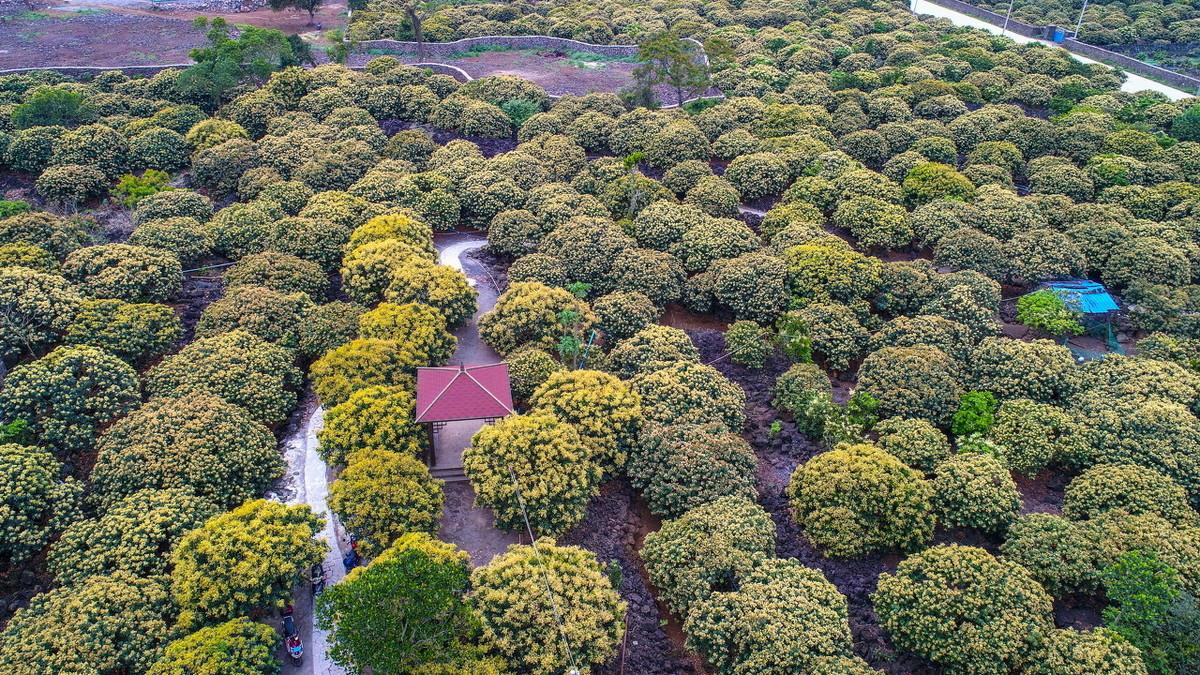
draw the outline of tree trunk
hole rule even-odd
[[[410,9],[407,12],[413,32],[415,41],[417,42],[417,54],[419,62],[425,62],[425,52],[422,27],[422,19],[418,15],[416,11]]]
[[[315,22],[315,8],[310,7],[308,10],[309,18],[308,26],[313,26]]]

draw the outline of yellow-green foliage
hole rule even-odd
[[[939,523],[946,527],[968,527],[991,533],[1004,532],[1022,508],[1020,495],[1007,467],[994,457],[983,453],[965,452],[951,457],[937,465],[935,472],[933,506]]]
[[[564,289],[548,287],[536,282],[519,282],[511,285],[498,299],[493,309],[479,319],[480,334],[484,341],[502,355],[506,355],[527,344],[548,349],[556,348],[564,329],[559,321],[560,312],[569,311],[577,313],[579,328],[586,333],[597,321],[587,304]]]
[[[370,339],[356,339],[328,352],[312,364],[309,373],[314,389],[325,407],[335,406],[345,401],[357,390],[372,386],[399,386],[411,391],[415,390],[414,372],[417,367],[424,366],[405,345],[388,340]]]
[[[422,365],[433,366],[444,365],[453,354],[457,343],[456,338],[447,331],[445,318],[440,311],[427,305],[416,303],[395,304],[383,303],[359,317],[359,335],[364,338],[395,341],[414,353],[412,357]]]
[[[421,303],[438,309],[445,316],[448,328],[453,329],[460,326],[475,314],[477,308],[475,291],[464,274],[454,268],[433,263],[423,258],[411,257],[394,269],[384,292],[385,300],[395,303]]]
[[[20,243],[38,246],[47,250],[61,259],[89,242],[88,233],[79,220],[59,217],[47,212],[25,212],[0,220],[0,244]]]
[[[463,453],[464,470],[476,493],[476,504],[492,509],[498,526],[515,531],[524,528],[523,512],[527,514],[534,533],[553,535],[564,533],[583,519],[589,500],[598,493],[602,469],[595,461],[593,448],[573,427],[547,412],[533,412],[525,415],[512,415],[478,431]]]
[[[92,451],[98,431],[131,411],[140,403],[140,387],[136,372],[128,364],[100,349],[88,346],[63,346],[38,360],[13,368],[0,391],[0,415],[6,420],[24,420],[38,444],[47,446],[61,454],[79,454]]]
[[[348,226],[324,217],[303,215],[276,220],[269,228],[265,249],[288,254],[317,263],[327,273],[337,271],[342,260],[342,249],[349,235],[350,230]],[[319,193],[318,197],[330,193]],[[306,207],[302,214],[309,212]]]
[[[756,480],[757,457],[745,440],[718,424],[696,424],[648,425],[631,451],[626,473],[634,487],[641,491],[653,513],[670,518],[679,517],[689,510],[725,496],[737,496],[752,500],[757,499]]]
[[[10,360],[22,354],[36,353],[57,340],[68,328],[79,309],[82,299],[71,285],[62,277],[19,267],[0,268],[0,314],[6,318],[0,325],[0,347],[3,351],[3,357]]]
[[[831,302],[815,302],[806,305],[794,313],[806,330],[815,356],[823,362],[825,366],[834,371],[846,371],[852,362],[860,358],[865,350],[869,337],[869,333],[859,320],[854,311],[845,305]]]
[[[1106,628],[1101,627],[1088,631],[1081,631],[1070,628],[1055,629],[1048,638],[1044,649],[1024,672],[1030,675],[1092,675],[1102,673],[1109,675],[1147,675],[1147,669],[1140,650],[1119,634]]]
[[[576,546],[558,546],[553,538],[538,539],[536,546],[514,545],[486,565],[473,571],[468,601],[477,614],[482,627],[481,640],[487,650],[502,657],[514,670],[544,675],[564,672],[572,666],[578,666],[584,672],[608,662],[621,647],[626,606],[592,552]]]
[[[618,291],[599,297],[591,305],[599,320],[599,328],[603,331],[606,343],[612,344],[630,337],[637,332],[653,324],[661,313],[658,307],[643,293],[636,291]]]
[[[68,256],[63,265],[63,276],[73,281],[83,293],[95,298],[114,298],[134,302],[165,302],[178,293],[182,284],[182,270],[178,257],[170,252],[152,248],[122,244],[108,244],[79,249]]]
[[[780,257],[759,252],[751,252],[735,258],[716,261],[711,268],[713,293],[716,301],[729,309],[740,319],[770,324],[781,314],[788,304],[787,265]]]
[[[767,359],[771,354],[771,349],[766,340],[769,333],[758,324],[748,320],[739,320],[730,325],[725,334],[726,347],[730,353],[730,360],[736,364],[752,368],[761,369],[765,364]]]
[[[506,360],[508,367],[511,390],[514,400],[522,402],[526,401],[532,396],[534,391],[553,374],[564,369],[563,365],[543,350],[535,348],[524,348],[510,354]]]
[[[65,340],[70,344],[88,345],[102,349],[136,366],[152,360],[168,352],[180,339],[182,332],[181,321],[169,305],[146,303],[128,303],[121,300],[109,299],[104,300],[88,300],[81,303],[79,311],[66,331]]]
[[[27,607],[17,612],[0,635],[0,671],[14,675],[44,675],[48,673],[100,673],[145,672],[158,658],[163,645],[171,635],[174,610],[169,593],[160,580],[140,578],[125,572],[118,572],[111,575],[91,577],[78,585],[64,586],[35,596]]]
[[[345,291],[352,298],[358,302],[367,305],[373,305],[380,301],[392,280],[393,273],[411,259],[421,258],[426,255],[419,246],[396,239],[383,239],[362,243],[347,254],[342,263],[341,274]]]
[[[876,258],[867,256],[840,245],[821,243],[796,245],[785,252],[784,258],[788,265],[788,280],[792,293],[802,299],[819,301],[828,299],[840,302],[849,302],[870,297],[879,285],[882,263]]]
[[[1037,660],[1039,647],[1054,627],[1052,600],[1024,568],[1014,563],[997,559],[983,549],[951,545],[934,547],[901,562],[895,573],[881,574],[873,602],[881,623],[897,646],[927,658],[938,665],[964,675],[1000,675],[1024,668]]]
[[[199,122],[188,129],[184,138],[195,153],[215,146],[229,140],[238,139],[248,139],[249,135],[243,127],[235,122],[216,118],[211,118]]]
[[[792,672],[831,673],[820,659],[836,657],[850,661],[856,668],[871,672],[854,654],[846,599],[820,572],[791,559],[772,559],[764,562],[737,580],[736,590],[722,591],[696,603],[688,616],[684,627],[688,647],[702,654],[718,673],[735,673],[758,668],[771,672]]]
[[[877,445],[909,466],[926,473],[932,473],[935,466],[940,462],[950,456],[952,449],[945,433],[925,420],[895,417],[879,421],[873,429],[877,436]]]
[[[1193,507],[1200,504],[1200,420],[1184,406],[1159,400],[1116,399],[1098,402],[1094,405],[1080,410],[1078,415],[1087,445],[1084,456],[1078,463],[1085,467],[1104,463],[1133,464],[1156,470],[1168,476],[1187,490]]]
[[[311,307],[306,314],[298,335],[298,350],[301,357],[306,360],[312,360],[337,347],[353,339],[357,336],[358,319],[365,310],[362,306],[351,302],[333,301]]]
[[[324,426],[318,433],[321,455],[328,463],[336,465],[344,464],[352,453],[368,449],[378,449],[417,456],[424,445],[425,429],[413,421],[415,415],[413,394],[405,386],[369,386],[352,392],[346,401],[328,408],[324,417]]]
[[[10,243],[8,244],[0,244],[0,267],[24,267],[40,272],[54,274],[59,271],[59,263],[50,252],[39,246],[23,243]]]
[[[294,407],[302,376],[293,363],[293,355],[287,349],[270,343],[243,330],[234,330],[223,334],[198,339],[163,361],[146,375],[146,389],[151,396],[186,398],[198,393],[210,393],[247,410],[255,420],[270,425],[283,421]]]
[[[642,423],[642,412],[640,398],[625,382],[610,374],[593,370],[555,371],[536,390],[528,400],[532,411],[544,411],[573,426],[587,445],[592,447],[592,460],[607,474],[611,475],[624,464],[631,449],[636,443]]]
[[[125,497],[145,488],[165,489],[183,488],[220,506],[232,506],[258,494],[283,473],[283,462],[276,448],[275,439],[266,427],[257,422],[243,409],[204,392],[195,392],[186,397],[153,400],[115,423],[102,434],[97,444],[98,456],[92,475],[92,488],[101,504],[108,507]]]
[[[235,286],[227,291],[224,297],[208,305],[201,315],[196,327],[196,337],[201,338],[216,336],[235,330],[240,330],[287,349],[294,349],[298,346],[300,327],[313,304],[309,296],[300,292],[286,293],[259,286]]]
[[[859,370],[859,390],[869,393],[879,401],[878,413],[880,417],[902,417],[924,419],[938,426],[946,426],[957,409],[962,391],[958,382],[958,369],[955,363],[938,348],[926,346],[886,347],[871,354],[863,362]]]
[[[345,468],[330,488],[329,505],[349,530],[357,536],[359,551],[369,558],[379,554],[400,536],[408,532],[426,532],[436,534],[440,525],[443,502],[442,483],[431,478],[424,463],[411,455],[379,449],[364,449],[351,454]]]
[[[985,338],[972,355],[971,364],[975,380],[975,389],[990,391],[1000,398],[1027,398],[1038,402],[1051,403],[1063,400],[1073,392],[1076,367],[1074,358],[1068,349],[1049,340],[1026,342],[1004,338]]]
[[[1099,517],[1105,513],[1119,510],[1134,515],[1148,513],[1157,515],[1179,526],[1200,524],[1200,515],[1189,505],[1186,490],[1165,475],[1152,469],[1128,464],[1105,464],[1090,468],[1071,481],[1064,494],[1063,515],[1072,520],[1085,520]]]
[[[686,619],[692,606],[732,579],[752,569],[763,559],[774,555],[776,528],[771,516],[753,501],[742,497],[728,496],[690,510],[678,518],[664,522],[660,529],[647,535],[640,553],[651,581],[659,590],[659,597],[678,617]]]
[[[762,245],[757,235],[741,221],[727,218],[706,218],[698,224],[685,231],[678,243],[670,247],[670,252],[678,258],[686,271],[692,273],[705,271],[719,260],[732,259],[757,250]]]
[[[369,242],[394,239],[413,246],[419,250],[423,250],[429,256],[435,255],[432,240],[432,232],[428,225],[406,214],[389,214],[374,217],[353,230],[346,245],[347,254]]]
[[[214,675],[249,675],[277,672],[279,665],[275,652],[279,637],[273,627],[240,616],[215,626],[205,627],[166,645],[162,657],[148,670],[148,675],[192,675],[209,672]]]
[[[182,538],[170,556],[172,566],[171,593],[181,609],[179,624],[185,627],[227,620],[269,607],[281,607],[290,599],[295,586],[310,567],[324,559],[327,544],[313,538],[321,528],[321,521],[307,505],[286,506],[277,502],[259,499],[246,502],[233,510],[214,517]]]
[[[218,211],[205,225],[213,240],[215,251],[233,260],[265,250],[271,242],[272,222],[279,216],[271,213],[262,203],[244,203],[236,202]]]
[[[138,225],[153,221],[181,217],[192,218],[203,224],[213,217],[213,203],[208,197],[189,190],[171,190],[156,193],[139,200],[133,214],[134,223]],[[65,256],[66,252],[60,254]]]
[[[1012,399],[1001,404],[995,415],[995,423],[989,431],[990,440],[995,444],[999,456],[1010,469],[1031,477],[1051,464],[1060,464],[1075,459],[1082,450],[1082,438],[1079,423],[1066,411],[1051,405],[1039,403],[1026,399]]]
[[[735,433],[740,432],[745,423],[745,391],[711,366],[683,362],[653,372],[636,375],[631,381],[634,391],[641,395],[645,420],[665,424],[685,422],[692,423],[718,422]]]
[[[183,266],[191,266],[197,263],[212,250],[214,244],[211,232],[193,217],[180,216],[147,221],[136,227],[129,240],[130,244],[172,252],[177,256]]]
[[[1152,513],[1131,515],[1122,510],[1112,510],[1085,521],[1073,521],[1051,514],[1031,514],[1021,517],[1011,528],[1002,550],[1006,558],[1020,564],[1049,591],[1057,597],[1069,594],[1091,595],[1101,588],[1101,572],[1125,553],[1135,550],[1152,553],[1179,572],[1182,587],[1193,595],[1200,591],[1200,530],[1192,524],[1181,528]]]
[[[220,510],[210,502],[184,489],[143,489],[117,502],[96,518],[78,521],[67,527],[51,549],[47,559],[47,566],[60,584],[74,584],[88,577],[122,571],[147,578],[169,573],[168,562],[166,556],[184,534],[198,527]]]
[[[0,557],[11,563],[20,563],[41,549],[53,534],[80,517],[79,503],[83,488],[72,478],[60,479],[61,465],[50,452],[36,448],[13,444],[0,444]]]
[[[699,363],[699,352],[686,333],[676,328],[652,323],[631,336],[618,342],[609,354],[608,369],[623,379],[629,379],[640,373],[648,374],[658,370],[670,367],[678,363]]]
[[[306,293],[315,303],[324,300],[329,288],[329,281],[325,273],[317,263],[286,254],[274,252],[265,252],[244,257],[226,271],[222,278],[227,291],[242,286],[256,286],[268,288],[280,293]]]
[[[796,469],[786,490],[795,518],[804,530],[806,537],[828,554],[837,557],[859,557],[870,553],[895,549],[911,552],[931,540],[934,524],[932,505],[933,489],[920,473],[910,468],[888,453],[871,444],[842,444],[831,451],[818,455]]]

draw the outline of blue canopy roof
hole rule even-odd
[[[1041,287],[1049,289],[1061,298],[1071,307],[1086,314],[1103,314],[1119,309],[1117,302],[1103,284],[1087,280],[1065,280],[1045,283]]]

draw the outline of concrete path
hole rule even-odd
[[[348,541],[344,538],[334,515],[328,508],[327,501],[330,476],[329,469],[318,453],[317,433],[323,426],[323,408],[316,406],[306,420],[301,423],[294,434],[285,440],[286,446],[285,456],[289,464],[287,474],[296,478],[293,483],[295,492],[288,501],[289,504],[307,504],[323,521],[323,528],[316,536],[327,544],[328,550],[324,563],[328,584],[336,583],[344,577],[345,571],[342,562],[343,551],[348,549]],[[283,664],[283,673],[290,675],[344,675],[345,671],[328,659],[328,633],[313,626],[314,604],[310,585],[303,582],[293,595],[295,618],[305,649],[304,659],[299,666],[295,666],[282,648],[278,651]]]
[[[1010,31],[1004,32],[1001,27],[941,6],[921,0],[912,0],[910,8],[914,13],[949,19],[956,25],[978,28],[996,34],[1002,34],[1021,44],[1037,42],[1056,48],[1062,48],[1062,46],[1049,41],[1030,38]],[[1193,96],[1191,94],[1133,73],[1126,72],[1127,78],[1121,87],[1122,91],[1135,92],[1149,90],[1162,93],[1172,100],[1178,100]],[[1100,62],[1071,52],[1072,57],[1084,63],[1095,64]]]
[[[465,258],[466,253],[487,246],[486,237],[479,234],[454,232],[435,234],[435,246],[439,253],[439,263],[463,271],[478,293],[478,309],[475,315],[455,332],[458,343],[451,364],[498,363],[502,358],[479,338],[478,319],[495,305],[499,290],[485,267]],[[494,556],[506,550],[509,545],[518,542],[518,534],[496,529],[492,511],[474,505],[475,494],[468,481],[444,484],[445,503],[439,536],[442,540],[453,543],[469,553],[474,566],[486,565]],[[482,425],[482,421],[450,422],[438,435],[437,468],[462,466],[461,456],[474,434]]]

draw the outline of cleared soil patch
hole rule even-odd
[[[522,78],[539,84],[551,95],[582,95],[595,92],[615,93],[632,84],[636,63],[616,60],[589,60],[576,54],[527,50],[469,52],[456,58],[446,57],[429,58],[428,60],[459,67],[475,78],[491,75],[508,75]],[[656,94],[660,102],[665,105],[677,103],[674,93],[665,88],[657,88]],[[400,55],[396,57],[407,64],[419,62],[415,55]],[[374,55],[357,55],[353,58],[366,63]]]
[[[190,50],[205,45],[204,31],[193,26],[192,21],[198,16],[223,17],[231,24],[246,24],[277,29],[289,34],[309,34],[342,25],[345,3],[341,2],[322,7],[316,17],[315,25],[308,25],[308,14],[292,11],[273,12],[269,8],[237,13],[207,12],[184,9],[159,9],[149,2],[105,2],[101,0],[87,0],[83,2],[60,2],[49,8],[31,12],[14,5],[4,5],[0,10],[0,69],[51,66],[88,66],[109,67],[187,63]],[[321,56],[319,48],[314,48],[314,56]]]
[[[205,43],[204,33],[184,20],[112,13],[81,14],[38,12],[19,15],[0,25],[0,68],[59,66],[119,66],[156,65],[188,62],[188,51]]]

